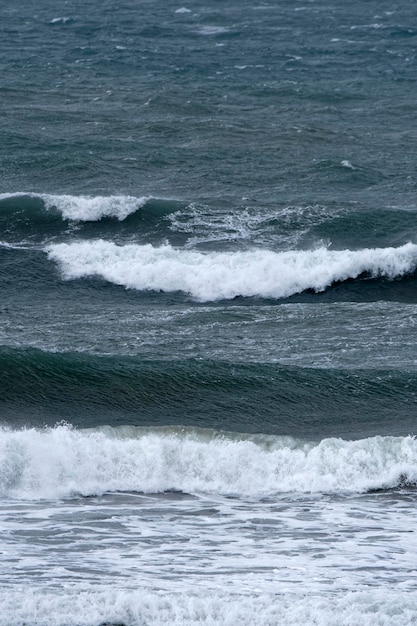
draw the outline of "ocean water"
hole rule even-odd
[[[405,626],[417,623],[417,215],[416,5],[410,0],[222,0],[177,2],[172,0],[65,0],[25,0],[0,6],[0,626],[311,625]]]

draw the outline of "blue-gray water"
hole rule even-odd
[[[177,624],[301,624],[411,625],[417,621],[416,526],[417,443],[415,439],[417,406],[416,60],[417,14],[413,1],[307,0],[179,2],[154,0],[23,1],[0,9],[0,626],[73,626]]]

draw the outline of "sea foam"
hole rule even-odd
[[[412,437],[376,437],[355,441],[325,439],[318,443],[308,443],[289,438],[221,434],[210,431],[199,432],[176,429],[154,430],[129,427],[112,429],[76,430],[68,426],[61,425],[51,429],[40,430],[30,429],[18,431],[0,429],[0,496],[25,499],[62,498],[80,494],[85,496],[117,491],[153,493],[171,490],[196,494],[200,493],[258,497],[291,492],[302,493],[358,493],[370,490],[412,485],[417,482],[417,441]]]
[[[119,590],[113,586],[103,590],[90,590],[75,588],[55,591],[49,590],[7,590],[0,593],[0,626],[21,626],[25,624],[56,626],[142,626],[146,624],[177,626],[225,626],[262,624],[262,626],[313,624],[320,626],[350,626],[354,623],[358,626],[409,626],[417,621],[417,592],[374,588],[366,592],[346,592],[326,598],[322,595],[265,593],[257,589],[245,594],[203,592],[198,586],[192,593],[174,593],[160,589],[155,591],[146,589]]]
[[[65,279],[77,279],[92,276],[99,276],[110,282],[139,290],[152,290],[169,292],[182,291],[201,301],[229,299],[239,296],[255,296],[275,298],[283,298],[309,289],[320,292],[336,282],[354,279],[364,274],[370,277],[384,277],[393,279],[414,271],[417,266],[417,245],[409,243],[399,247],[336,251],[325,248],[279,252],[259,249],[233,252],[204,252],[176,249],[169,245],[159,247],[132,244],[121,246],[102,240],[50,245],[45,249],[49,259],[58,263]]]
[[[143,197],[139,198],[131,196],[83,196],[61,195],[47,195],[45,194],[41,196],[45,203],[47,209],[55,207],[62,212],[64,219],[83,221],[97,221],[104,217],[113,217],[121,221],[144,205],[149,198]]]

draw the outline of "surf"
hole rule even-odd
[[[179,427],[152,428],[126,427],[105,427],[78,430],[64,423],[53,428],[16,430],[0,428],[0,492],[2,496],[23,499],[51,499],[102,494],[106,492],[133,492],[153,493],[175,491],[193,494],[217,494],[241,497],[271,497],[284,493],[361,493],[373,490],[415,486],[417,482],[417,442],[414,437],[375,437],[354,441],[332,438],[314,442],[285,437],[239,434],[207,429],[190,429]]]
[[[166,245],[161,246],[130,244],[122,246],[103,240],[90,240],[80,242],[53,244],[46,247],[45,252],[49,260],[57,263],[64,278],[70,280],[97,276],[109,282],[131,289],[170,292],[183,292],[202,302],[230,299],[240,296],[246,297],[283,298],[309,290],[320,293],[336,282],[342,282],[360,277],[395,279],[414,272],[417,266],[417,245],[409,243],[399,247],[369,248],[358,250],[331,250],[323,247],[311,250],[294,250],[283,252],[261,249],[231,252],[203,252],[179,249]]]

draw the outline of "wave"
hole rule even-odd
[[[215,201],[213,205],[147,196],[113,195],[109,196],[75,195],[18,192],[0,195],[0,226],[2,238],[13,244],[37,240],[52,241],[57,237],[72,235],[75,230],[80,238],[102,238],[114,241],[161,244],[166,242],[190,249],[200,248],[217,250],[234,248],[245,249],[249,246],[278,250],[305,249],[331,243],[337,248],[356,246],[355,248],[398,246],[413,240],[414,233],[410,228],[410,213],[414,213],[414,207],[373,209],[320,206],[228,206]]]
[[[34,211],[41,209],[48,211],[58,211],[65,220],[86,222],[87,221],[97,221],[105,217],[115,218],[121,221],[144,205],[151,198],[118,195],[104,196],[84,196],[44,194],[17,192],[9,194],[0,194],[0,209],[3,214],[8,211],[10,215]]]
[[[76,221],[97,221],[105,217],[117,218],[120,222],[131,214],[135,212],[145,204],[149,198],[145,197],[138,198],[131,196],[84,196],[62,195],[53,195],[43,194],[39,196],[44,202],[46,209],[51,209],[55,208],[61,212],[64,219]]]
[[[407,434],[415,431],[415,400],[417,396],[417,373],[403,371],[318,369],[282,366],[277,364],[242,364],[198,359],[180,360],[145,360],[141,357],[99,356],[77,353],[48,353],[33,349],[4,348],[0,349],[0,410],[3,423],[38,426],[65,419],[80,427],[95,426],[106,422],[112,424],[205,426],[243,432],[264,432],[280,435],[289,434],[311,438],[329,436],[361,437],[373,434]]]
[[[412,225],[414,221],[415,206],[409,207],[393,207],[370,209],[328,211],[322,219],[315,220],[303,241],[311,239],[330,241],[340,248],[345,246],[349,247],[354,242],[357,247],[367,247],[372,243],[382,247],[392,245],[402,245],[415,238],[415,233]]]
[[[258,244],[272,244],[282,247],[295,246],[311,227],[333,219],[333,214],[323,207],[317,206],[300,207],[296,206],[263,209],[246,207],[223,207],[148,196],[138,197],[127,195],[95,196],[90,195],[67,195],[17,192],[0,194],[0,223],[6,232],[30,236],[34,228],[38,228],[43,235],[48,235],[51,228],[65,227],[67,221],[80,227],[95,224],[100,237],[100,223],[111,219],[114,235],[124,230],[118,222],[126,222],[124,232],[130,227],[130,235],[137,235],[137,227],[147,224],[158,225],[159,235],[180,241],[190,247],[198,245],[226,244],[230,242],[254,242]],[[108,230],[106,236],[113,232]]]
[[[137,492],[152,493],[174,491],[194,494],[203,493],[253,497],[272,496],[283,493],[357,493],[417,485],[417,441],[412,437],[375,437],[361,440],[325,439],[318,443],[306,442],[286,437],[235,435],[207,430],[170,428],[162,429],[143,429],[135,427],[110,428],[104,427],[92,430],[77,430],[65,424],[50,429],[0,430],[0,492],[2,496],[26,499],[52,499],[65,497],[97,495],[107,492]]]
[[[0,228],[3,246],[40,248],[49,242],[64,241],[75,234],[80,240],[100,237],[121,243],[126,241],[162,243],[170,238],[177,244],[182,245],[186,236],[174,232],[169,218],[170,214],[180,211],[184,208],[184,202],[173,200],[149,197],[119,196],[84,196],[16,193],[0,195]]]
[[[26,624],[46,624],[54,626],[140,626],[147,624],[178,626],[218,626],[238,623],[242,626],[261,624],[265,626],[311,624],[349,626],[354,623],[360,626],[378,625],[396,626],[400,623],[404,626],[414,625],[417,617],[417,593],[413,591],[388,591],[384,588],[363,592],[347,592],[327,598],[323,595],[266,593],[256,590],[251,593],[234,593],[193,590],[193,592],[180,593],[142,589],[136,591],[118,590],[113,587],[98,591],[79,589],[59,591],[8,590],[0,594],[0,626],[22,626]]]
[[[365,592],[351,591],[329,595],[322,594],[263,592],[259,588],[254,589],[252,580],[252,590],[239,593],[225,590],[218,592],[209,589],[201,590],[196,584],[191,593],[189,589],[183,592],[167,591],[160,582],[158,590],[146,589],[128,590],[102,585],[91,590],[76,584],[61,590],[8,589],[0,592],[0,626],[22,626],[26,625],[71,626],[142,626],[146,624],[177,626],[223,626],[234,624],[249,626],[256,624],[271,626],[282,624],[289,626],[307,624],[349,626],[353,623],[359,626],[399,626],[412,626],[417,620],[417,592],[410,590],[388,590],[383,586]]]
[[[181,245],[187,237],[180,232],[176,233],[169,219],[170,215],[183,210],[186,203],[176,200],[148,197],[139,197],[124,195],[100,196],[87,196],[15,193],[0,195],[0,229],[4,243],[15,246],[45,245],[46,242],[61,241],[76,234],[79,239],[88,239],[94,237],[101,237],[119,242],[128,241],[161,243],[167,241],[169,237]]]
[[[256,249],[244,252],[213,252],[207,253],[177,249],[169,245],[158,247],[133,244],[122,246],[102,240],[49,245],[45,250],[49,259],[58,263],[65,279],[76,279],[97,276],[113,283],[138,290],[150,290],[168,292],[185,292],[200,301],[214,301],[242,296],[247,297],[284,298],[308,290],[322,292],[332,284],[362,277],[395,279],[414,272],[417,267],[417,245],[409,243],[397,248],[390,248],[334,251],[325,248],[303,251],[278,252]]]

